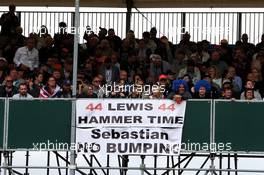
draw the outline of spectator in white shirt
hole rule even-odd
[[[15,54],[14,61],[15,65],[21,69],[27,71],[29,70],[32,71],[35,69],[39,67],[39,55],[38,51],[35,47],[35,42],[36,42],[34,38],[28,38],[27,41],[27,45],[18,49]]]
[[[19,91],[18,89],[19,93],[18,93],[14,95],[13,94],[13,98],[18,99],[32,99],[33,97],[29,94],[27,93],[28,89],[27,84],[25,83],[21,83],[19,86]]]

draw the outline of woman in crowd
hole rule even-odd
[[[43,86],[40,90],[40,92],[39,97],[42,98],[60,98],[62,93],[61,92],[61,88],[57,85],[56,80],[52,75],[51,77],[49,77],[48,81],[46,86]]]

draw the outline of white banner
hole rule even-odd
[[[170,100],[158,100],[128,99],[82,99],[77,100],[76,123],[76,142],[78,145],[78,152],[93,154],[141,154],[145,155],[149,154],[164,155],[178,155],[180,151],[182,132],[186,105],[185,101],[180,104],[178,104]]]

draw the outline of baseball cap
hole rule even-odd
[[[150,56],[150,60],[154,61],[158,61],[161,60],[161,56],[157,54],[151,54]]]
[[[0,61],[3,60],[1,61],[7,62],[7,61],[4,57],[0,57]]]
[[[64,80],[63,83],[63,85],[71,85],[71,84],[70,80]]]
[[[159,80],[163,79],[167,79],[169,77],[167,75],[163,74],[162,73],[159,77]]]

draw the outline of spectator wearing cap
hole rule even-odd
[[[56,80],[52,75],[51,77],[49,77],[48,81],[46,86],[44,86],[40,89],[40,93],[39,97],[42,98],[60,98],[61,96],[61,88],[57,85]]]
[[[173,99],[171,98],[175,95],[179,95],[181,96],[183,100],[187,100],[192,98],[192,96],[190,92],[189,93],[189,88],[186,81],[184,80],[174,80],[173,83],[172,88],[173,92],[169,95],[169,98]]]
[[[150,61],[151,59],[150,68],[150,78],[149,76],[150,81],[155,82],[158,80],[160,74],[167,74],[170,70],[171,72],[171,65],[167,62],[163,60],[162,60],[161,56],[156,54],[152,54],[151,56],[150,54]]]
[[[201,76],[200,71],[198,67],[196,67],[195,62],[192,60],[188,60],[187,62],[187,66],[181,69],[179,72],[178,78],[182,78],[183,76],[187,74],[190,75],[191,78],[194,83],[195,83],[201,79]]]
[[[28,87],[26,83],[21,83],[19,86],[18,92],[20,92],[14,95],[13,96],[14,99],[30,99],[34,98],[28,93]]]
[[[227,99],[225,100],[235,99],[232,88],[224,88],[223,91],[221,99]]]
[[[168,80],[168,75],[162,74],[159,76],[159,79],[157,83],[160,87],[160,91],[161,89],[161,88],[165,90],[162,92],[163,97],[168,97],[168,95],[172,92],[171,88],[171,84],[169,83],[171,83],[169,79]]]
[[[34,38],[28,38],[27,41],[27,45],[23,47],[20,47],[16,52],[13,60],[16,66],[23,70],[27,71],[31,71],[36,70],[39,66],[39,53],[37,49],[35,47],[36,42]]]
[[[6,76],[2,86],[0,86],[0,97],[11,97],[15,94],[17,93],[17,89],[14,85],[13,87],[13,80],[11,76]]]
[[[119,78],[119,72],[118,68],[112,65],[111,58],[109,57],[107,57],[105,61],[101,67],[100,68],[98,73],[104,76],[105,78],[106,83],[108,84],[112,84],[113,82],[117,82],[117,81]]]
[[[197,99],[210,99],[211,97],[211,85],[208,81],[204,80],[200,80],[197,82],[196,83],[194,87],[194,95],[193,97]]]
[[[221,90],[223,91],[225,88],[231,88],[233,93],[233,95],[236,99],[240,99],[240,97],[241,91],[238,91],[237,87],[233,85],[235,84],[228,79],[224,79],[223,82]]]

